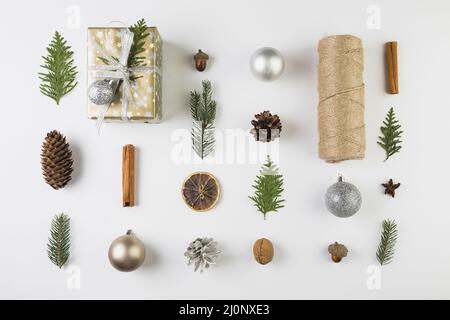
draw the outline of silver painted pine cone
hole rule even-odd
[[[221,251],[217,249],[217,242],[210,238],[205,237],[203,238],[198,238],[191,242],[188,247],[184,255],[188,258],[188,265],[194,264],[194,271],[200,270],[201,273],[203,270],[208,269],[210,265],[215,264],[215,261]]]

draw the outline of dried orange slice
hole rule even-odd
[[[184,182],[182,188],[182,195],[185,202],[190,208],[196,211],[206,211],[212,209],[216,204],[219,198],[220,194],[220,188],[217,180],[214,176],[209,173],[205,172],[196,172],[189,176]]]

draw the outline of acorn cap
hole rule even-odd
[[[346,257],[348,253],[348,249],[342,244],[340,244],[337,242],[334,243],[329,245],[328,248],[328,252],[333,256],[340,258]]]
[[[194,60],[208,60],[209,58],[209,56],[201,50],[199,49],[197,54],[194,55]]]

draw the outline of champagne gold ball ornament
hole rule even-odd
[[[109,260],[113,267],[120,271],[124,272],[128,272],[133,271],[140,267],[144,261],[145,257],[145,248],[143,243],[133,234],[131,230],[128,230],[126,235],[120,237],[114,240],[110,246],[108,254]]]
[[[349,217],[355,214],[360,209],[362,202],[361,194],[357,187],[352,184],[348,182],[344,182],[341,175],[339,176],[338,181],[329,187],[326,193],[325,198],[325,203],[328,210],[334,215],[338,217],[343,218]]]
[[[284,71],[285,65],[284,59],[280,52],[274,48],[268,47],[264,47],[259,49],[251,56],[250,63],[250,69],[253,75],[258,79],[262,81],[272,81],[278,79]]]
[[[114,97],[115,92],[111,81],[103,80],[97,80],[90,85],[88,89],[88,94],[89,100],[93,103],[97,105],[103,105],[111,103]]]

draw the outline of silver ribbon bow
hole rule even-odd
[[[133,68],[129,68],[127,65],[130,51],[133,41],[134,34],[125,27],[121,32],[121,45],[122,49],[118,59],[111,57],[95,40],[91,38],[92,45],[109,64],[106,65],[90,66],[89,69],[94,71],[93,77],[113,80],[112,87],[114,92],[116,92],[120,81],[122,81],[123,90],[122,91],[122,101],[121,116],[123,121],[128,121],[129,119],[127,114],[129,102],[134,101],[134,97],[139,98],[138,93],[135,91],[133,96],[131,89],[135,87],[130,79],[130,74],[133,72],[142,73],[155,72],[160,73],[156,68],[148,66],[141,66]],[[111,104],[104,104],[101,108],[97,117],[96,127],[99,132],[110,105]]]

